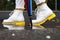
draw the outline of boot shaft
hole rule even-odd
[[[45,4],[43,5],[38,8],[37,9],[37,15],[36,13],[37,19],[44,17],[46,17],[52,14],[54,12],[46,5],[48,4]]]

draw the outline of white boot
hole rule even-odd
[[[37,3],[35,4],[40,6],[37,6],[37,12],[35,13],[36,17],[36,20],[32,20],[32,23],[35,24],[43,24],[45,21],[53,19],[56,15],[54,14],[53,13],[51,9],[49,8],[45,2],[47,0],[33,0]]]
[[[24,21],[23,11],[24,7],[24,0],[16,0],[16,8],[11,16],[7,19],[3,20],[3,22],[17,22],[15,21],[19,22],[17,21],[21,22],[19,21]],[[5,27],[9,28],[9,30],[17,30],[15,29],[19,30],[20,28],[20,30],[25,28],[20,27],[16,27],[12,25],[2,25]]]

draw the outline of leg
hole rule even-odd
[[[13,13],[9,18],[4,20],[3,23],[6,22],[17,22],[15,21],[19,22],[24,21],[23,11],[24,9],[24,0],[15,0],[15,5],[16,3],[15,9]],[[13,25],[4,25],[4,27],[6,27],[10,29],[15,29],[15,28]],[[19,27],[16,27],[17,30],[18,28],[19,30]]]
[[[33,24],[42,24],[46,22],[48,20],[50,20],[54,18],[55,16],[56,18],[56,16],[50,8],[48,7],[46,2],[45,1],[47,0],[34,0],[36,3],[37,7],[36,11],[37,10],[35,14],[36,14],[36,20],[32,20]]]

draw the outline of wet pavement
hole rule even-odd
[[[34,30],[7,30],[9,29],[0,30],[0,40],[60,40],[60,29],[53,28],[55,29],[51,28],[46,28],[48,29],[44,29]]]
[[[56,19],[59,19],[60,21],[60,13],[59,15],[60,12],[55,12],[57,16],[57,17],[53,19],[54,21],[47,22],[43,25],[48,28],[44,29],[40,29],[30,30],[8,30],[7,28],[5,29],[0,29],[0,40],[60,40],[60,29],[53,28],[56,26],[60,26],[60,22],[57,22]],[[9,13],[11,12],[0,12],[0,21],[2,21],[3,19],[7,19],[9,17]],[[28,13],[24,12],[24,15],[27,20],[28,17],[27,16],[26,18],[27,14]],[[32,19],[35,19],[36,18],[34,14],[33,13]],[[0,28],[3,28],[3,25],[0,24]],[[1,23],[2,22],[0,22],[0,23]]]

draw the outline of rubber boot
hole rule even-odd
[[[53,13],[53,12],[48,6],[46,2],[45,1],[47,0],[34,0],[37,6],[35,14],[36,16],[36,20],[32,20],[32,23],[35,24],[42,24],[46,22],[48,19],[49,21],[55,17],[57,16]]]
[[[7,19],[3,20],[3,22],[20,22],[24,21],[23,11],[24,9],[24,0],[15,0],[15,5],[16,3],[15,10],[14,9],[13,14]],[[16,27],[12,25],[2,25],[5,27],[9,28],[9,30],[17,30],[15,29],[19,30],[20,28],[20,30],[25,28],[19,26],[17,27]]]

